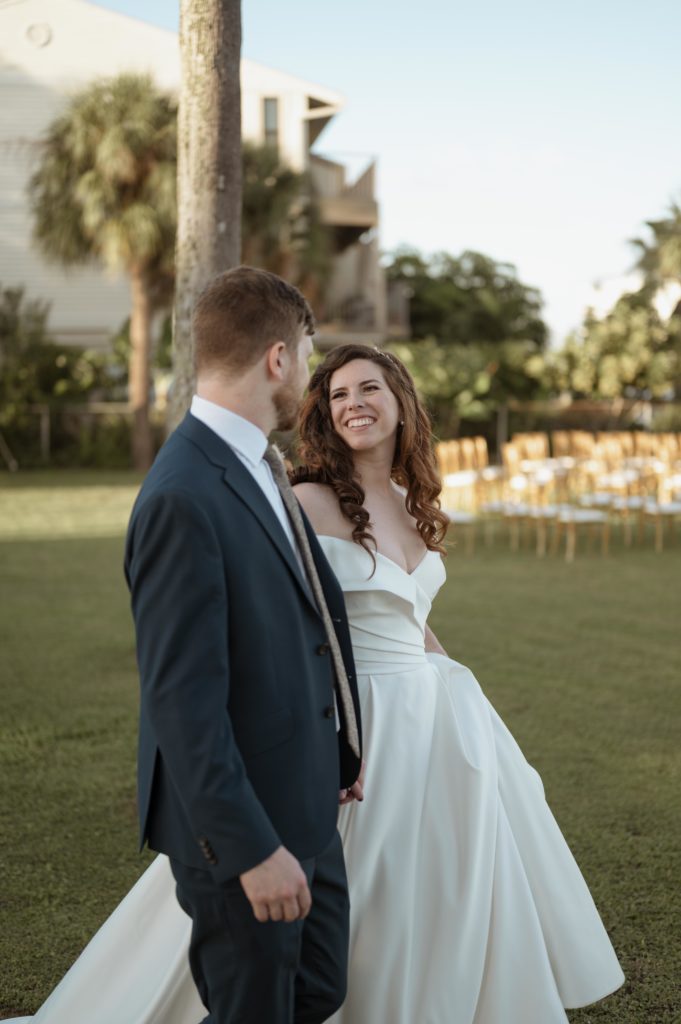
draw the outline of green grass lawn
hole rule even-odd
[[[486,692],[543,778],[549,801],[586,876],[627,974],[627,986],[604,1004],[569,1015],[575,1024],[678,1024],[681,1019],[680,775],[681,757],[681,656],[680,649],[681,547],[656,556],[650,548],[625,551],[616,543],[611,557],[582,556],[571,566],[558,559],[538,560],[528,552],[510,554],[502,544],[469,557],[456,549],[448,559],[449,580],[436,603],[430,623],[451,654],[474,669]],[[121,567],[123,530],[137,482],[132,474],[70,473],[0,477],[0,776],[0,1016],[34,1011],[149,861],[136,853],[135,766],[137,691],[132,628]]]

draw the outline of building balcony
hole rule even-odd
[[[375,199],[375,161],[370,161],[356,178],[350,182],[348,168],[343,164],[311,153],[309,170],[314,194],[319,210],[322,223],[332,229],[338,252],[355,243],[365,232],[378,227],[379,221],[378,205]]]
[[[393,287],[388,288],[386,301],[385,284],[382,279],[372,295],[358,293],[350,294],[324,309],[317,328],[316,343],[320,349],[326,350],[341,344],[353,343],[358,344],[381,345],[389,340],[406,339],[410,336],[408,302],[402,293],[397,297]]]
[[[384,338],[384,325],[382,311],[376,304],[360,294],[354,294],[346,297],[336,304],[325,309],[322,321],[318,325],[316,339],[319,349],[328,349],[340,344],[354,343],[359,344],[376,344]]]
[[[408,315],[408,301],[405,296],[392,294],[393,288],[389,290],[381,264],[378,238],[379,208],[375,196],[375,161],[366,157],[348,157],[345,163],[316,154],[310,154],[309,167],[312,194],[319,209],[321,221],[333,233],[334,249],[330,276],[318,307],[319,319],[316,340],[320,348],[327,349],[346,343],[380,345],[390,338],[407,336],[409,332]]]

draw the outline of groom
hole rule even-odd
[[[345,999],[348,936],[348,897],[342,851],[336,825],[339,795],[360,798],[361,729],[348,626],[341,589],[291,491],[278,452],[266,443],[271,430],[291,430],[307,382],[314,324],[309,306],[299,291],[271,273],[243,266],[218,276],[199,297],[193,318],[198,390],[188,414],[163,447],[143,485],[130,519],[124,565],[132,599],[141,687],[138,787],[142,843],[169,856],[179,902],[193,922],[189,960],[210,1024],[314,1024],[330,1017]]]

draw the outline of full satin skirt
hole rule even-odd
[[[402,671],[380,661],[361,665],[360,685],[367,766],[364,804],[351,804],[341,810],[340,825],[348,869],[351,903],[351,941],[348,997],[332,1024],[565,1024],[565,1008],[593,1003],[622,985],[623,975],[588,888],[544,798],[542,782],[466,667],[440,655],[428,655],[426,661]]]

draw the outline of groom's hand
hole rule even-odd
[[[298,861],[284,846],[280,846],[267,860],[240,875],[240,882],[258,921],[265,922],[269,920],[290,922],[305,918],[308,914],[311,907],[311,897],[306,877]]]

